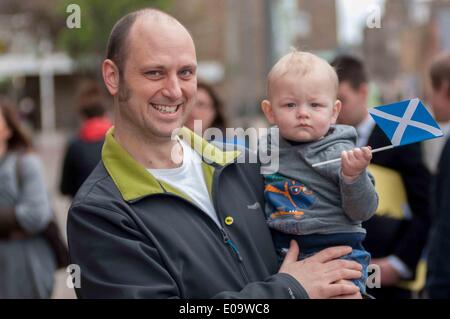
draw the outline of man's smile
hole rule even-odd
[[[160,104],[150,103],[150,104],[153,108],[161,113],[169,114],[173,114],[177,112],[178,110],[184,103],[182,103],[174,105],[170,105]]]

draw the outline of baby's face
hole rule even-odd
[[[335,88],[329,75],[314,71],[303,76],[295,73],[288,73],[281,76],[274,81],[268,112],[263,109],[270,123],[277,125],[281,136],[286,139],[299,142],[308,142],[317,140],[323,137],[328,131],[331,125],[335,123],[340,109],[340,102],[335,100]]]

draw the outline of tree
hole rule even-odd
[[[170,0],[129,0],[125,1],[119,0],[64,0],[61,6],[56,9],[67,18],[70,16],[72,11],[66,12],[69,5],[74,4],[79,6],[81,15],[80,24],[80,28],[69,28],[66,23],[59,33],[57,39],[57,45],[82,64],[82,60],[103,57],[109,33],[116,21],[127,13],[135,10],[147,7],[151,7],[165,10],[170,7]]]

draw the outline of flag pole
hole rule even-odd
[[[312,167],[318,167],[324,165],[341,161],[341,158],[337,158],[335,159],[334,159],[318,163],[313,164]],[[394,145],[391,145],[387,146],[379,148],[372,150],[372,153],[374,153],[394,148]]]

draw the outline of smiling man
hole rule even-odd
[[[359,297],[357,287],[340,280],[361,277],[359,263],[334,259],[352,252],[350,247],[336,247],[325,250],[301,262],[297,261],[298,247],[294,242],[280,270],[270,234],[265,222],[263,184],[258,164],[238,163],[240,156],[245,156],[245,150],[226,152],[212,145],[182,126],[193,104],[196,93],[196,54],[192,38],[184,27],[171,16],[151,8],[128,14],[116,23],[110,35],[107,58],[102,68],[105,85],[114,98],[115,114],[115,127],[108,132],[102,152],[102,160],[78,192],[69,211],[67,231],[72,263],[79,265],[81,270],[81,287],[76,290],[79,298],[299,298]],[[172,138],[173,132],[180,129],[180,138]]]

